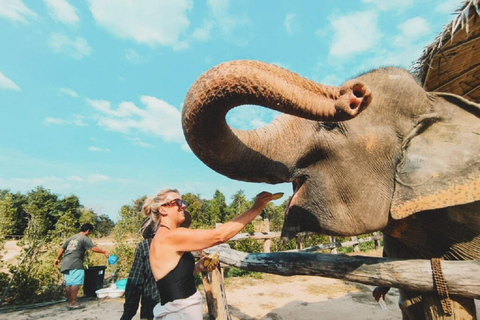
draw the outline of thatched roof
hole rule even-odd
[[[414,70],[419,77],[424,87],[429,91],[447,92],[457,94],[480,104],[480,0],[472,0],[470,1],[465,1],[458,11],[458,15],[451,22],[445,26],[443,31],[437,37],[434,42],[425,49],[423,55],[416,63]]]

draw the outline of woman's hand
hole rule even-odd
[[[199,272],[211,272],[217,268],[219,264],[219,263],[218,259],[212,259],[212,256],[204,255],[196,264],[194,270],[194,274],[195,274]]]
[[[261,211],[267,204],[269,202],[273,200],[273,194],[269,192],[264,191],[256,195],[255,201],[252,207],[252,209],[256,209]]]

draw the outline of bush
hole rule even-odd
[[[225,278],[242,277],[251,277],[257,279],[262,279],[264,275],[260,272],[249,271],[233,267],[228,267],[230,268],[225,268],[225,272],[224,276]]]

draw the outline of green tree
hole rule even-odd
[[[115,224],[107,215],[103,214],[98,216],[96,222],[96,226],[95,228],[99,237],[101,237],[108,236],[112,231],[115,226]]]
[[[186,201],[188,205],[187,211],[191,214],[192,220],[191,228],[196,228],[194,229],[201,228],[205,228],[205,223],[203,222],[205,218],[205,214],[203,210],[204,201],[197,195],[191,193],[187,193],[182,195],[182,199]]]
[[[133,201],[132,205],[125,205],[121,208],[119,213],[120,217],[113,231],[114,236],[115,240],[120,242],[124,240],[128,237],[131,237],[137,241],[141,238],[140,229],[142,225],[146,218],[142,212],[142,208],[145,201],[147,197],[144,196]]]
[[[53,233],[52,231],[53,238],[62,239],[62,242],[66,240],[66,239],[79,231],[78,225],[78,221],[73,215],[71,212],[67,212],[60,217],[55,226],[55,229]]]
[[[84,208],[85,209],[81,210],[81,215],[79,219],[79,222],[80,226],[86,223],[89,223],[93,225],[94,227],[94,233],[95,231],[96,219],[97,217],[95,213],[92,210]]]
[[[225,222],[225,218],[227,214],[228,207],[226,203],[225,195],[218,190],[215,191],[212,201],[213,200],[217,205],[219,210],[219,214],[220,222]]]
[[[0,198],[0,241],[2,240],[1,238],[5,238],[5,236],[13,234],[15,223],[15,216],[16,210],[12,194],[8,193],[1,197]]]
[[[28,214],[25,212],[24,207],[26,205],[27,201],[25,196],[19,193],[14,194],[9,192],[9,190],[0,190],[0,199],[9,196],[13,202],[13,206],[15,209],[13,220],[14,222],[11,232],[12,235],[23,235],[26,228],[28,224]]]
[[[42,187],[37,187],[35,190],[31,191],[27,194],[27,203],[24,210],[28,213],[29,217],[28,225],[25,231],[25,236],[31,240],[37,240],[46,236],[48,231],[53,229],[60,215],[56,208],[56,204],[58,197]]]
[[[225,217],[225,221],[228,221],[249,209],[253,203],[252,202],[247,200],[246,198],[243,190],[240,190],[232,196],[232,201],[228,208],[227,208]]]
[[[64,199],[59,199],[56,204],[57,212],[61,215],[68,213],[75,219],[76,219],[78,223],[82,214],[82,206],[80,203],[79,199],[75,195],[71,195],[69,196],[62,198]],[[79,225],[76,226],[79,227]]]

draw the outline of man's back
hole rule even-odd
[[[79,233],[72,236],[64,243],[62,247],[64,250],[64,255],[61,267],[61,272],[68,270],[77,269],[83,269],[83,263],[85,255],[85,251],[94,247],[92,240],[88,237],[84,235]]]

